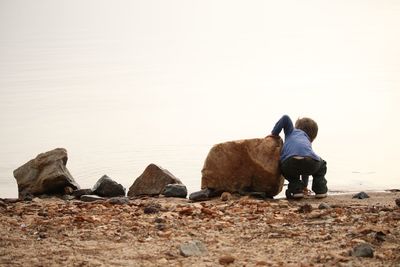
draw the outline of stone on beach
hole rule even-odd
[[[141,175],[137,178],[129,189],[128,194],[129,197],[144,195],[148,195],[152,196],[162,194],[166,186],[170,184],[182,184],[182,182],[167,170],[160,167],[154,164],[150,164]]]
[[[186,257],[193,256],[201,256],[207,254],[208,252],[205,246],[201,241],[197,240],[193,240],[184,243],[179,246],[180,253],[181,255]]]
[[[126,192],[125,188],[120,184],[119,184],[106,175],[103,175],[96,183],[94,186],[92,190],[94,194],[104,197],[112,197],[125,196],[125,192]]]
[[[165,188],[163,194],[164,196],[169,197],[173,197],[186,198],[188,192],[186,186],[182,184],[168,184]]]
[[[101,200],[105,200],[104,198],[97,195],[82,195],[80,198],[81,201],[87,202],[91,202]]]
[[[76,197],[74,198],[79,198],[83,195],[92,195],[93,193],[92,189],[78,189],[72,192],[72,196]]]
[[[47,152],[39,154],[36,158],[31,160],[15,170],[14,171],[14,176],[18,185],[19,197],[24,198],[25,196],[34,195],[49,194],[47,195],[64,194],[65,187],[69,187],[73,189],[78,189],[80,188],[66,167],[66,165],[68,158],[66,149],[62,148],[58,148]]]
[[[210,151],[205,161],[202,171],[202,176],[201,189],[208,188],[221,192],[227,191],[231,193],[245,191],[265,192],[267,197],[272,197],[278,194],[282,190],[284,179],[281,175],[279,167],[280,152],[282,145],[281,141],[270,137],[264,138],[240,140],[221,143],[214,146]]]

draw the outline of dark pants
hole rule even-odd
[[[325,175],[327,171],[327,163],[323,160],[319,161],[309,158],[297,159],[292,157],[287,159],[281,163],[281,169],[282,173],[285,178],[289,182],[288,187],[289,192],[294,193],[298,193],[303,192],[304,187],[304,183],[300,180],[300,176],[305,176],[312,175],[313,177],[312,189],[316,194],[320,194],[327,193],[327,180],[325,179]]]

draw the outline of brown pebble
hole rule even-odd
[[[395,200],[396,205],[399,207],[400,207],[400,198],[399,198]]]
[[[234,262],[235,260],[235,258],[233,256],[229,255],[225,255],[219,258],[219,263],[222,265],[228,265]]]
[[[223,192],[221,196],[221,201],[228,201],[232,199],[232,195],[228,192]]]

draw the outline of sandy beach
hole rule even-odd
[[[5,199],[0,201],[0,266],[7,266],[216,266],[220,265],[241,266],[400,266],[400,260],[400,208],[396,206],[395,199],[400,198],[400,192],[375,192],[369,193],[370,199],[353,199],[351,194],[335,195],[319,200],[310,197],[299,201],[289,201],[285,199],[263,200],[246,197],[233,196],[227,200],[215,199],[208,201],[192,203],[187,199],[167,198],[151,198],[129,199],[121,202],[99,201],[94,202],[68,201],[56,198],[43,199],[35,198],[29,202],[13,202]],[[374,250],[372,257],[355,257],[354,247],[365,243]],[[191,244],[195,252],[185,250],[185,244]]]

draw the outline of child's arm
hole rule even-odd
[[[285,136],[289,134],[293,131],[293,124],[289,116],[288,115],[284,115],[276,124],[273,129],[271,133],[271,134],[278,137],[282,129],[284,130],[284,132]]]

